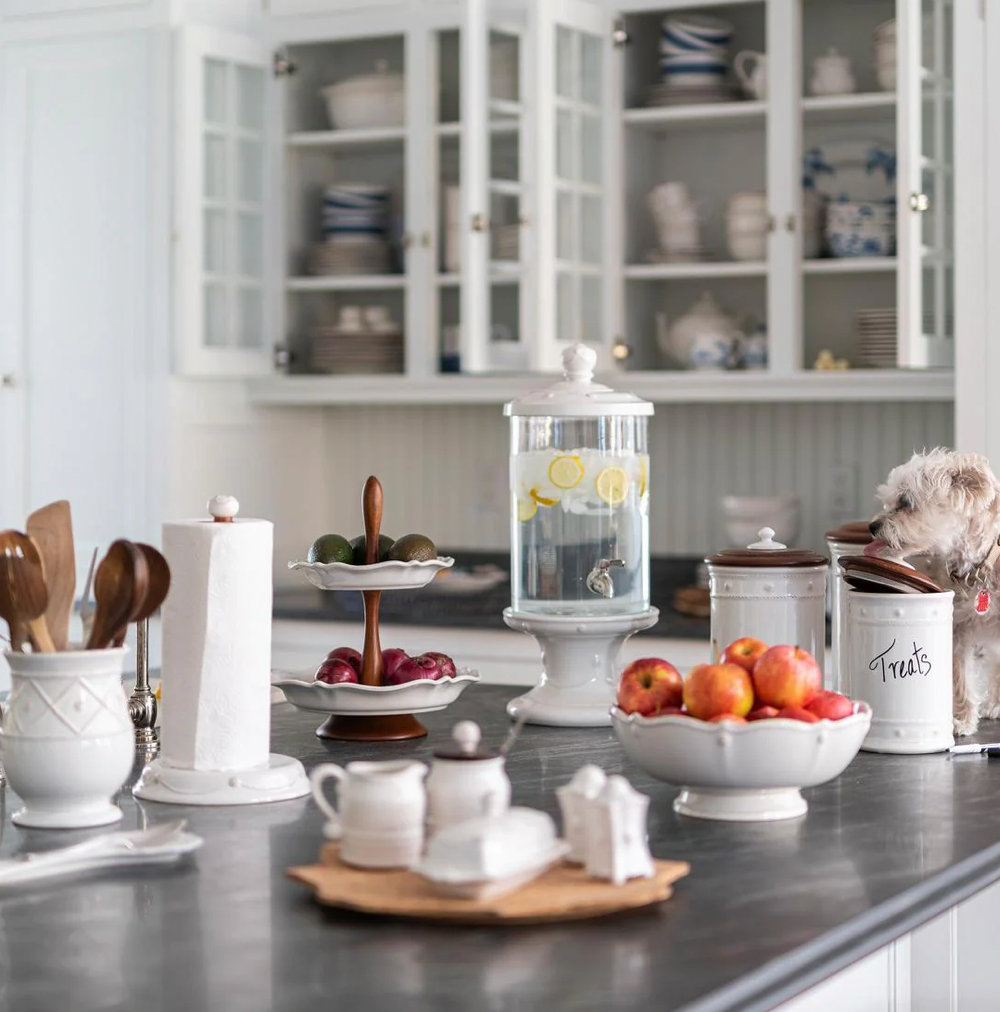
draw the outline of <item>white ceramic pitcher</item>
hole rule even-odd
[[[366,868],[410,867],[418,861],[422,853],[426,797],[423,781],[428,769],[422,762],[402,761],[354,761],[344,768],[332,763],[320,764],[311,773],[312,792],[317,804],[328,820],[324,832],[328,839],[341,841],[341,859],[348,864]],[[323,783],[330,778],[338,780],[339,809],[328,800],[323,791]]]
[[[733,61],[733,69],[745,92],[754,98],[760,100],[767,99],[767,58],[766,54],[754,51],[746,50],[738,53]]]

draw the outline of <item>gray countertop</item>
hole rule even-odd
[[[670,901],[652,911],[576,925],[506,929],[432,927],[325,911],[283,869],[316,860],[322,819],[310,800],[239,809],[189,809],[135,802],[123,791],[124,828],[186,816],[207,842],[182,868],[103,876],[0,897],[0,1010],[172,1012],[336,1009],[345,1012],[465,1012],[476,1010],[734,1010],[768,1009],[1000,878],[1000,763],[974,757],[860,755],[838,781],[807,791],[810,813],[795,822],[749,825],[704,822],[676,816],[670,807],[675,791],[628,766],[610,730],[567,730],[527,727],[509,761],[515,802],[557,811],[553,791],[587,760],[624,774],[652,798],[649,830],[654,856],[689,860],[693,869]],[[476,685],[448,710],[422,717],[432,735],[415,743],[360,746],[319,741],[312,734],[319,720],[281,703],[273,711],[274,750],[301,758],[306,766],[369,756],[426,758],[456,718],[480,720],[487,742],[499,742],[506,730],[503,703],[512,690]],[[3,799],[2,855],[72,842],[90,834],[19,831],[8,820],[18,801],[8,789]],[[984,741],[1000,733],[996,724],[983,728]]]

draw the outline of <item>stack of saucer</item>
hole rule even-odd
[[[322,275],[373,274],[388,274],[392,270],[389,241],[390,193],[387,187],[360,183],[339,183],[328,186],[324,192],[321,225],[323,240],[313,251],[310,268],[313,273]]]
[[[734,100],[737,92],[727,80],[728,44],[732,34],[732,25],[715,17],[689,14],[679,14],[666,17],[662,22],[660,45],[660,67],[662,82],[650,89],[647,98],[648,105],[696,104]]]
[[[857,365],[862,368],[895,368],[897,364],[897,312],[895,308],[862,310],[855,313],[854,320],[854,328],[858,354]]]
[[[334,374],[379,374],[404,372],[403,334],[398,324],[394,321],[386,308],[381,306],[342,306],[337,324],[316,326],[311,332],[312,346],[312,366],[315,371]]]

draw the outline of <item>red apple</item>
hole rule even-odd
[[[853,704],[849,698],[839,693],[828,691],[822,691],[807,704],[805,708],[821,719],[838,720],[852,715],[854,711]]]
[[[779,710],[771,706],[764,705],[753,709],[747,716],[747,721],[755,721],[765,719],[769,719],[778,716]]]
[[[315,674],[315,680],[331,684],[335,684],[347,682],[358,683],[358,674],[346,660],[336,658],[326,660],[320,665]]]
[[[667,716],[671,715],[688,717],[689,715],[683,708],[676,706],[667,706],[662,708],[657,712],[656,716]]]
[[[383,675],[383,680],[388,681],[394,674],[397,669],[404,661],[409,660],[409,655],[401,649],[397,648],[389,648],[382,651]]]
[[[683,683],[683,696],[684,706],[691,715],[707,721],[718,714],[728,713],[743,717],[750,711],[754,701],[752,680],[743,668],[734,664],[703,664],[692,668]]]
[[[440,669],[434,660],[425,656],[421,656],[413,658],[409,658],[398,665],[391,676],[384,676],[385,684],[401,684],[417,680],[435,680],[440,677]]]
[[[773,706],[779,709],[787,707],[802,707],[811,701],[821,690],[822,674],[816,660],[806,651],[794,646],[781,645],[771,647],[760,656],[752,671],[753,685],[758,703]]]
[[[728,723],[747,724],[746,718],[730,713],[720,713],[708,719],[708,722],[715,723]]]
[[[342,647],[331,650],[327,656],[327,660],[341,660],[347,662],[354,670],[358,674],[360,674],[362,662],[362,655],[355,649],[347,647]]]
[[[742,637],[727,646],[721,654],[720,663],[730,663],[737,664],[750,674],[758,658],[768,649],[768,645],[758,639],[751,637]]]
[[[454,678],[456,675],[456,666],[452,658],[445,654],[433,651],[423,653],[421,656],[432,659],[438,666],[440,673],[440,677],[450,677]]]
[[[797,706],[789,706],[781,709],[776,716],[779,718],[790,719],[808,723],[818,723],[821,719],[807,709]]]
[[[618,685],[617,702],[620,709],[627,713],[639,713],[645,716],[660,715],[666,707],[677,708],[681,705],[683,679],[676,667],[662,659],[644,658],[633,661],[623,671]]]

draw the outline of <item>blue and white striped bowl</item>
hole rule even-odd
[[[666,43],[683,51],[699,51],[727,46],[732,36],[732,25],[720,19],[706,16],[685,15],[681,16],[674,15],[664,19],[661,25],[661,44]]]

